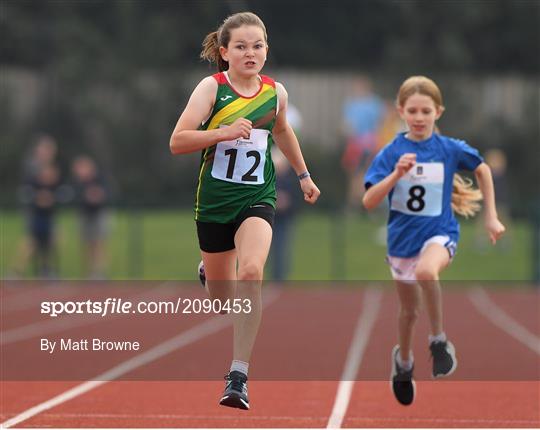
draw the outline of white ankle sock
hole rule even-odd
[[[434,342],[445,342],[447,339],[446,334],[443,332],[440,333],[436,335],[429,335],[429,342],[430,344]]]
[[[230,371],[238,371],[246,375],[247,376],[248,375],[249,363],[238,360],[233,360],[231,366]]]
[[[400,353],[397,354],[397,361],[400,368],[406,371],[408,371],[412,369],[414,362],[414,358],[412,352],[410,352],[408,360],[403,360]]]

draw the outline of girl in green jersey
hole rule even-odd
[[[320,191],[310,177],[296,137],[286,119],[287,93],[284,87],[270,78],[259,74],[265,63],[268,50],[266,29],[259,17],[249,12],[235,14],[227,18],[220,27],[205,38],[201,57],[217,64],[219,73],[205,78],[197,85],[177,123],[170,140],[170,148],[173,155],[202,151],[195,205],[195,217],[203,264],[202,274],[212,298],[219,299],[226,307],[235,297],[241,299],[242,309],[238,313],[231,307],[234,317],[233,360],[220,404],[248,410],[247,376],[250,357],[261,319],[261,287],[264,268],[271,242],[276,197],[274,168],[269,150],[275,141],[298,175],[300,187],[307,202],[312,204],[317,201]]]

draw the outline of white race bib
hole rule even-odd
[[[443,163],[418,163],[406,174],[399,180],[394,189],[391,204],[391,209],[410,215],[429,216],[439,216],[442,212],[442,207],[444,180],[444,167]]]
[[[214,178],[230,182],[245,184],[254,184],[259,185],[264,183],[264,170],[269,131],[264,129],[251,129],[250,139],[238,139],[229,141],[219,142],[216,146],[215,154],[211,174]]]

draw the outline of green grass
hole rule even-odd
[[[391,280],[387,264],[384,260],[386,255],[386,248],[384,241],[386,231],[384,217],[376,219],[365,219],[360,216],[335,218],[325,215],[314,215],[300,219],[298,223],[294,247],[295,258],[291,278],[297,280],[307,279],[314,280],[336,279],[353,280]],[[513,224],[510,228],[510,238],[506,238],[494,247],[488,243],[487,236],[478,220],[461,222],[461,238],[455,259],[451,265],[443,274],[443,280],[499,280],[530,280],[532,272],[531,237],[526,224]]]
[[[371,219],[360,216],[345,217],[317,213],[298,216],[293,237],[293,259],[290,279],[298,280],[390,280],[388,268],[384,261],[385,253],[384,236],[384,215]],[[196,278],[195,270],[200,259],[194,221],[190,211],[144,211],[139,213],[117,212],[112,214],[112,228],[108,243],[109,267],[108,274],[111,279],[166,279],[191,280]],[[532,271],[530,234],[526,224],[515,224],[510,227],[511,240],[494,247],[488,244],[481,227],[474,221],[462,222],[462,236],[455,261],[443,275],[444,280],[530,280]],[[61,279],[81,279],[81,256],[76,213],[65,211],[59,213],[57,229]],[[21,213],[10,211],[1,214],[1,247],[0,270],[2,277],[10,275],[24,232],[24,223]],[[32,276],[29,268],[24,276]]]

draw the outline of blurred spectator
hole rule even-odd
[[[23,206],[23,214],[26,231],[24,236],[17,247],[13,268],[16,277],[24,276],[30,261],[34,256],[36,275],[46,277],[54,276],[53,263],[53,248],[54,244],[53,231],[53,214],[56,203],[56,193],[59,182],[59,171],[56,164],[57,146],[56,141],[50,135],[39,135],[35,144],[31,149],[29,155],[23,160],[22,171],[22,183],[18,190],[18,197]]]
[[[273,280],[280,281],[285,281],[288,277],[292,261],[292,255],[290,251],[294,230],[293,226],[298,206],[302,200],[302,196],[299,190],[297,176],[289,164],[285,156],[275,147],[272,154],[276,175],[276,188],[277,196],[272,245],[270,254],[271,258],[271,276]],[[289,103],[286,112],[288,122],[294,130],[299,139],[303,120],[299,110],[293,104]]]
[[[298,190],[298,178],[285,157],[277,148],[272,154],[276,175],[276,189],[277,193],[276,210],[271,251],[271,275],[273,280],[280,281],[286,280],[288,276],[292,262],[290,249],[293,238],[294,226],[294,222],[299,202],[302,201],[302,197]]]
[[[509,189],[506,175],[507,165],[507,158],[505,153],[501,149],[493,148],[486,151],[484,155],[485,162],[491,169],[496,199],[497,199],[497,211],[500,219],[507,228],[506,234],[501,239],[501,245],[500,249],[505,252],[508,251],[511,245],[511,230],[510,223],[511,219],[510,214]],[[477,239],[475,242],[483,251],[487,249],[488,243],[485,238],[483,223],[479,221],[477,225],[476,233]]]
[[[293,129],[299,140],[300,138],[303,124],[303,120],[302,116],[300,112],[296,106],[289,102],[287,106],[287,110],[286,114],[287,120],[289,124]]]
[[[31,149],[30,154],[23,161],[23,167],[22,178],[23,184],[28,184],[32,182],[42,167],[46,165],[56,164],[56,158],[58,150],[56,142],[50,135],[43,134],[38,137],[36,143]]]
[[[504,152],[500,149],[491,149],[485,152],[485,161],[491,169],[494,183],[497,200],[497,206],[498,212],[501,212],[507,219],[509,216],[509,195],[508,184],[506,176],[507,162],[507,158]]]
[[[406,131],[406,124],[401,118],[397,109],[393,101],[386,100],[385,102],[385,114],[379,129],[378,143],[373,154],[374,157],[381,149],[392,141],[398,133]],[[386,228],[386,224],[384,223],[375,231],[374,242],[381,246],[386,246],[387,233]],[[381,216],[376,213],[386,213],[388,206],[388,200],[384,199],[382,203],[375,209],[370,212],[370,216],[373,218],[381,219]]]
[[[384,116],[379,129],[378,141],[373,155],[376,155],[380,150],[394,139],[398,133],[406,131],[407,128],[405,122],[401,118],[397,109],[392,101],[385,100],[384,104],[385,104]]]
[[[83,268],[86,277],[93,279],[104,279],[106,268],[105,240],[109,229],[109,222],[107,208],[109,193],[104,177],[100,174],[93,159],[88,156],[79,156],[72,163],[73,184],[75,193],[75,200],[79,208],[80,220],[80,230],[83,258]]]
[[[385,105],[381,98],[372,92],[372,83],[367,77],[359,76],[354,80],[351,90],[351,95],[345,102],[343,110],[344,126],[344,131],[346,139],[346,147],[342,159],[342,165],[349,177],[349,183],[347,205],[349,209],[359,209],[363,191],[363,177],[366,169],[369,165],[379,146],[379,131],[385,117]]]
[[[17,262],[16,272],[22,275],[25,271],[30,258],[34,256],[35,268],[35,274],[40,278],[55,278],[58,274],[58,259],[56,251],[56,244],[54,226],[54,218],[56,207],[61,200],[60,175],[58,167],[53,164],[45,164],[36,168],[34,175],[23,187],[21,191],[21,198],[28,208],[26,212],[27,227],[29,234],[29,238],[25,240],[22,251]]]

